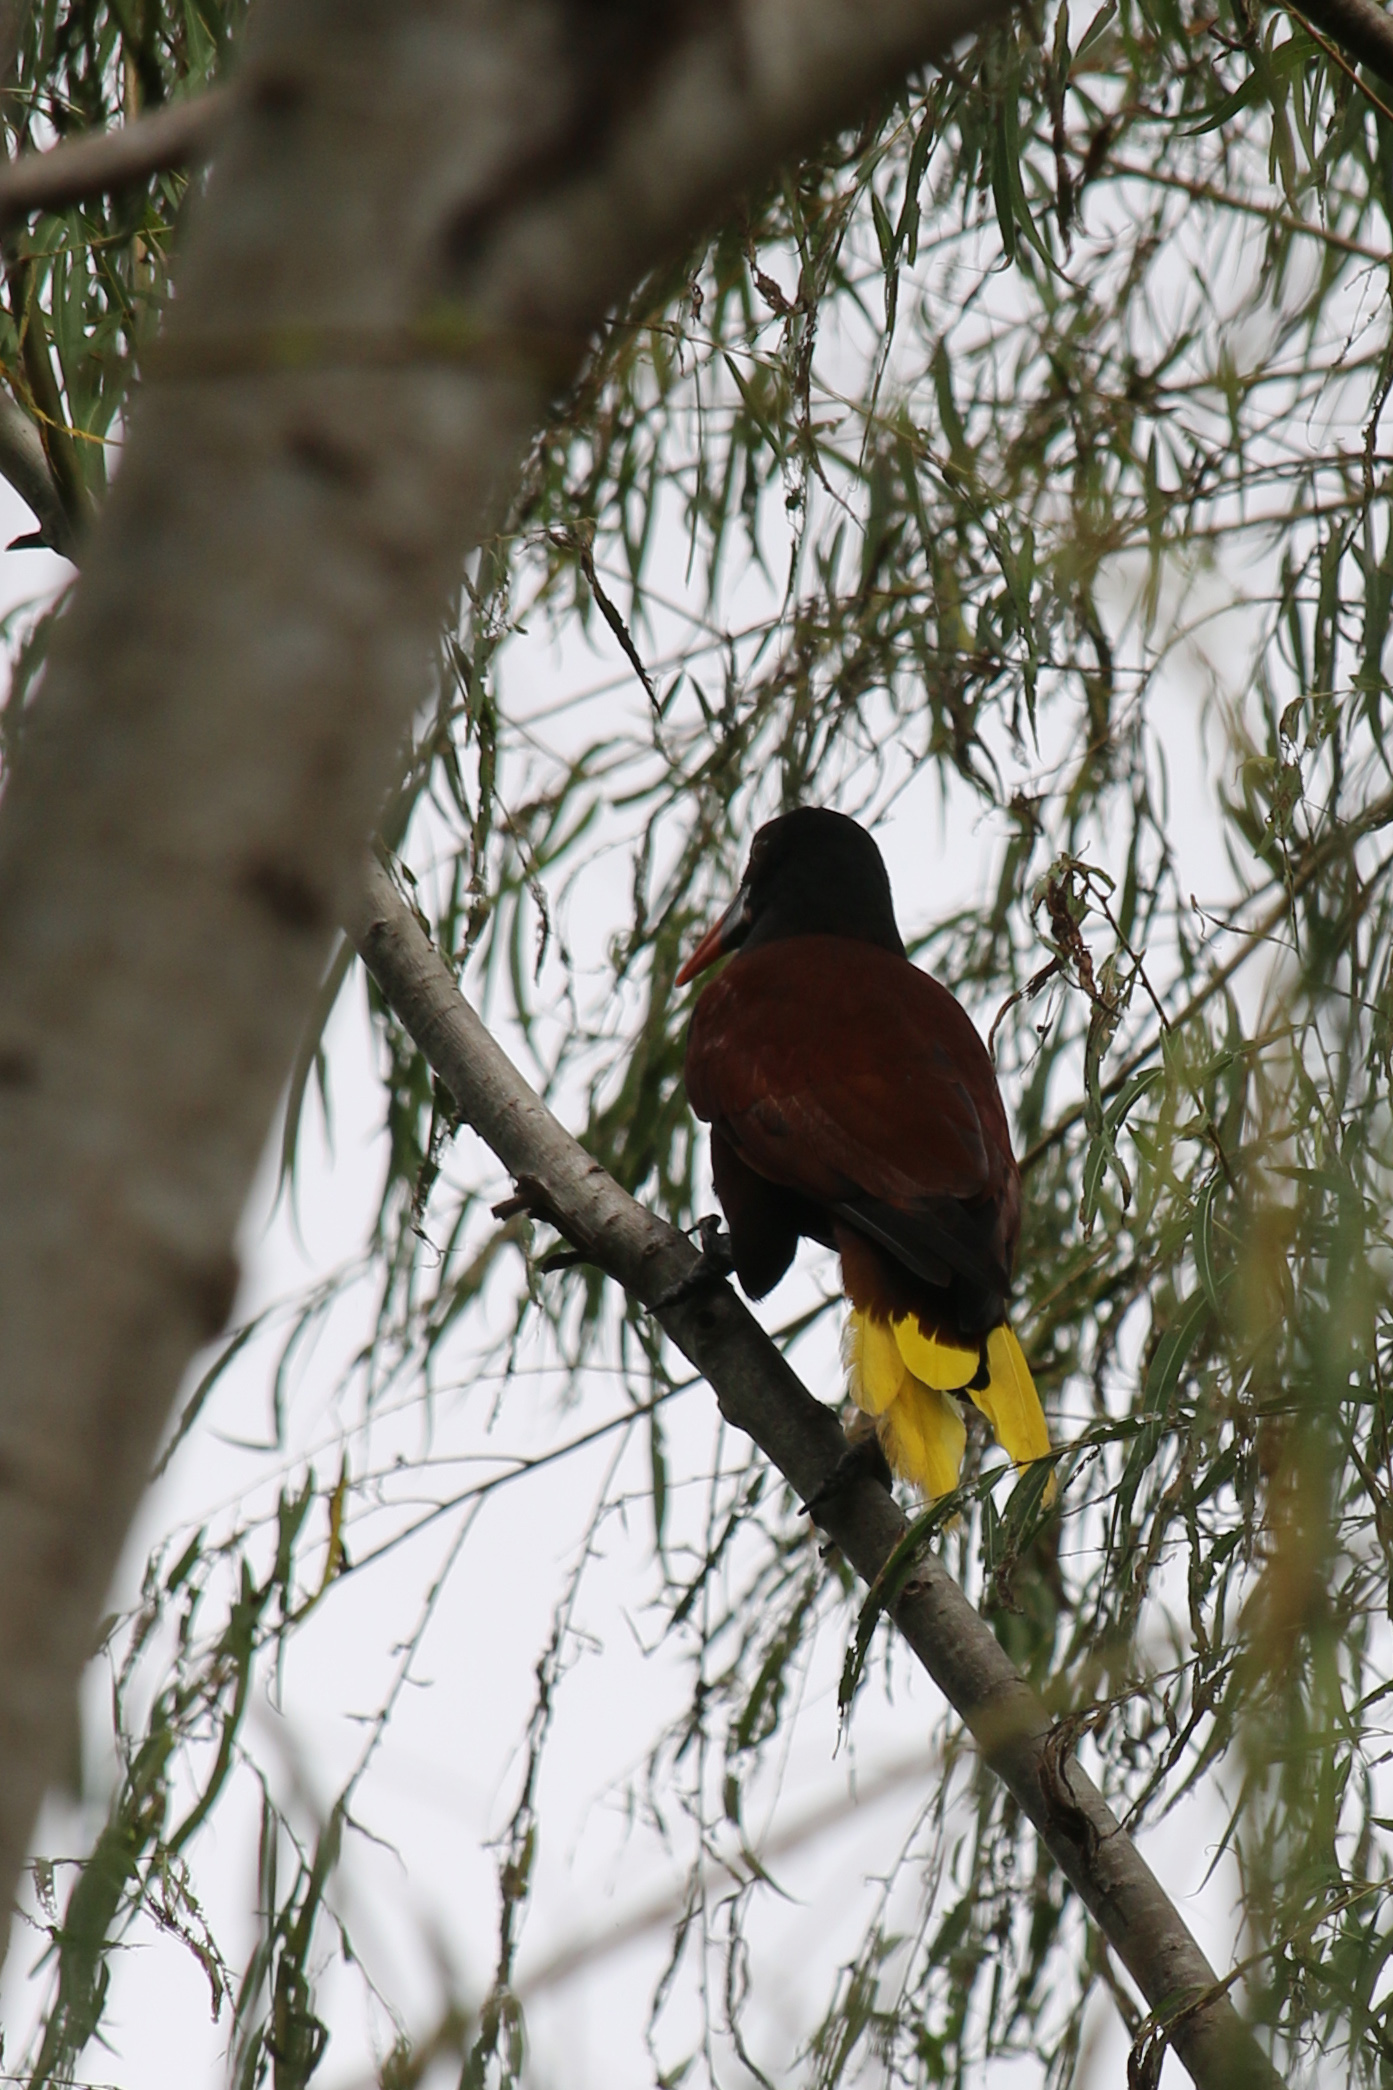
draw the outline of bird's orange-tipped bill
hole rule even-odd
[[[743,885],[726,911],[705,933],[691,955],[678,971],[675,984],[680,987],[687,984],[727,952],[736,948],[748,932],[751,920],[751,911],[748,893]]]
[[[721,935],[723,922],[716,922],[703,936],[692,953],[676,974],[676,985],[680,987],[686,985],[714,962],[722,953]]]
[[[981,1390],[969,1388],[970,1397],[988,1420],[999,1443],[1019,1468],[1050,1455],[1051,1445],[1039,1397],[1018,1340],[1011,1329],[1004,1324],[992,1330],[987,1339],[988,1386]],[[1055,1476],[1051,1472],[1044,1496],[1046,1504],[1054,1501],[1057,1490]]]

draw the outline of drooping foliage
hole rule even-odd
[[[1111,0],[1095,15],[1055,6],[993,31],[772,185],[617,311],[535,446],[505,532],[468,562],[410,764],[383,820],[438,944],[592,1152],[631,1190],[686,1224],[703,1209],[701,1155],[682,1095],[680,961],[763,817],[794,802],[832,802],[886,829],[913,948],[990,1027],[1027,1177],[1019,1324],[1061,1448],[1056,1513],[971,1437],[963,1487],[932,1535],[1135,1827],[1198,1795],[1238,1888],[1244,2000],[1288,2071],[1393,2083],[1385,1685],[1393,1636],[1389,1275],[1393,764],[1390,703],[1393,114],[1388,94],[1288,13]],[[450,1578],[498,1603],[481,1506],[505,1488],[519,1517],[556,1447],[610,1436],[617,1454],[537,1650],[536,1697],[499,1862],[499,1960],[426,2031],[401,2021],[381,2081],[529,2079],[515,1960],[544,1813],[544,1767],[592,1543],[635,1503],[625,1445],[646,1446],[649,1641],[689,1682],[665,1731],[631,1736],[636,1805],[691,1861],[649,2033],[661,2081],[979,2083],[990,2055],[1033,2055],[1037,2081],[1089,2081],[1089,1999],[1112,1992],[1148,2066],[1149,2032],[1031,1833],[940,1714],[915,1824],[857,1948],[785,2051],[760,2015],[759,1897],[775,1891],[746,1831],[829,1657],[851,1734],[895,1659],[781,1487],[718,1432],[700,1474],[673,1468],[676,1416],[706,1410],[647,1320],[585,1269],[547,1271],[553,1237],[495,1204],[506,1188],[374,991],[386,1180],[363,1254],[233,1336],[184,1409],[177,1461],[261,1358],[272,1420],[260,1486],[154,1552],[139,1607],[109,1629],[117,1769],[105,1828],[76,1870],[38,1869],[51,1997],[26,2065],[36,2086],[65,2077],[101,2027],[115,1949],[154,1928],[205,1968],[241,2086],[307,2084],[326,2056],[325,1961],[355,1964],[337,1889],[369,1820],[372,1769]],[[76,520],[101,498],[106,451],[161,302],[181,182],[35,223],[14,254],[0,360]],[[43,140],[196,88],[222,65],[241,10],[50,0],[33,12],[21,64],[21,140]],[[410,1533],[439,1538],[371,1616],[387,1668],[355,1766],[307,1830],[248,1711],[295,1668],[304,1635],[413,1552]],[[237,1785],[256,1788],[261,1844],[252,1948],[234,1968],[201,1903],[200,1854]],[[364,987],[345,953],[332,968],[287,1099],[286,1196],[315,1093],[337,1096],[331,1010]],[[556,1445],[463,1480],[436,1451],[488,1455],[531,1373],[543,1373]],[[814,1270],[781,1337],[832,1399],[833,1273]],[[345,1299],[372,1302],[330,1392],[305,1359]],[[43,618],[18,632],[10,728],[42,693]],[[710,1861],[733,1842],[749,1864],[717,1895]]]

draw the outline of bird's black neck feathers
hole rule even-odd
[[[876,842],[855,820],[828,809],[804,806],[765,825],[756,834],[741,891],[750,925],[740,944],[746,950],[777,940],[810,935],[831,935],[868,943],[902,956],[907,954],[896,923],[888,875]]]

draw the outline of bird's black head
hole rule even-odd
[[[880,851],[870,834],[853,819],[829,809],[802,806],[765,825],[756,832],[742,884],[731,907],[704,937],[677,977],[683,985],[725,952],[796,936],[831,935],[867,942],[905,956],[895,918],[889,881]]]

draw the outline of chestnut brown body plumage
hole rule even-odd
[[[966,1392],[986,1411],[1005,1447],[1022,1463],[1049,1451],[1038,1398],[1006,1316],[1020,1223],[1020,1179],[990,1058],[971,1021],[948,989],[910,963],[896,927],[885,868],[871,836],[843,815],[805,807],[759,830],[737,900],[682,969],[685,981],[730,949],[736,955],[698,999],[689,1034],[685,1074],[693,1110],[711,1125],[713,1178],[728,1224],[736,1273],[751,1296],[762,1297],[788,1269],[801,1235],[837,1250],[850,1306],[847,1349],[852,1395],[877,1422],[890,1462],[934,1495],[955,1483],[963,1439],[961,1412],[951,1395]]]

